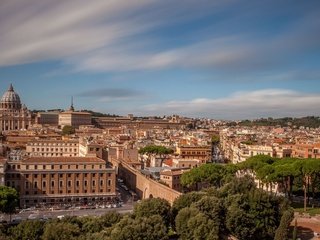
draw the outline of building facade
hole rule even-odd
[[[4,93],[1,99],[0,104],[0,130],[3,131],[27,129],[30,127],[31,123],[31,113],[27,108],[26,106],[21,104],[20,98],[19,96],[14,90],[12,85],[10,85],[9,89]]]
[[[6,175],[6,185],[17,189],[20,196],[20,207],[27,207],[41,205],[53,205],[61,203],[79,204],[96,203],[104,203],[116,197],[116,189],[115,185],[116,181],[115,170],[107,166],[105,161],[96,157],[31,157],[20,161],[8,161]]]
[[[54,140],[40,139],[42,140],[37,140],[29,141],[26,145],[26,155],[30,157],[78,157],[79,155],[79,141],[77,140]]]

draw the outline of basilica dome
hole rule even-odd
[[[4,93],[1,99],[0,104],[2,109],[21,109],[21,103],[19,95],[14,91],[12,84],[10,84],[10,86],[8,90]]]

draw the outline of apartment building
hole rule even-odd
[[[6,185],[18,189],[20,196],[20,203],[22,207],[28,207],[40,204],[75,203],[102,202],[110,200],[116,196],[116,192],[115,185],[116,181],[115,170],[107,166],[105,161],[96,157],[32,157],[19,161],[12,161],[8,162],[6,174]]]
[[[185,146],[181,146],[177,147],[176,153],[183,159],[197,159],[201,161],[203,163],[208,162],[212,160],[212,150],[211,146],[189,146],[183,145]]]
[[[44,139],[38,139],[40,140],[35,140],[29,141],[26,145],[26,155],[30,157],[78,157],[79,155],[79,141],[77,140],[60,140],[50,139],[52,140]]]
[[[303,144],[295,144],[292,149],[292,155],[293,157],[302,158],[320,158],[320,143],[313,143],[307,144],[309,143],[305,143]]]
[[[173,189],[180,192],[182,191],[182,186],[180,182],[180,179],[184,171],[185,170],[179,169],[166,169],[160,172],[160,181],[161,181],[168,186]]]

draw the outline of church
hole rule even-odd
[[[0,102],[0,131],[18,130],[23,129],[27,129],[30,127],[31,123],[31,113],[24,104],[22,106],[19,95],[15,92],[13,87],[11,83],[9,87],[9,88],[3,95]]]

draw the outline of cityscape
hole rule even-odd
[[[242,0],[220,1],[115,1],[93,0],[44,1],[34,0],[27,2],[13,0],[0,3],[0,59],[0,240],[7,240],[203,240],[305,240],[320,239],[320,87],[319,75],[320,51],[319,19],[320,3],[316,1],[302,2],[281,1],[251,2]]]

